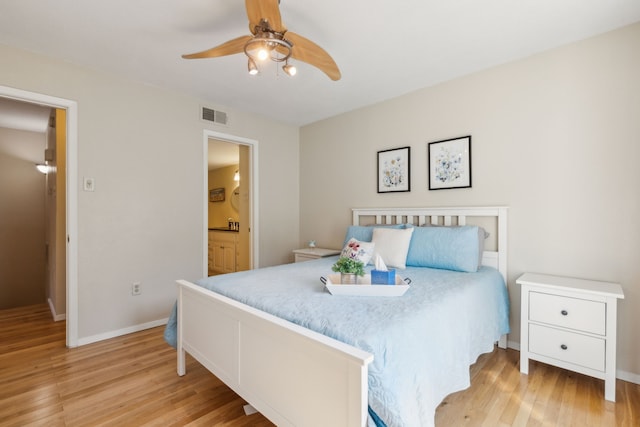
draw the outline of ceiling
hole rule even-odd
[[[44,133],[46,132],[52,108],[0,97],[0,128],[6,128],[31,132]]]
[[[137,0],[81,1],[3,0],[0,6],[0,43],[32,51],[87,67],[102,70],[154,85],[190,94],[212,104],[257,113],[291,125],[300,126],[464,75],[640,21],[640,0],[410,0],[396,1],[364,0],[281,0],[281,15],[287,28],[316,42],[331,54],[341,69],[343,79],[334,82],[316,68],[297,62],[298,75],[291,79],[271,63],[257,76],[248,76],[246,59],[242,54],[212,59],[184,60],[179,55],[203,50],[248,33],[244,2],[240,0]]]
[[[238,144],[221,141],[210,138],[208,142],[208,170],[212,170],[228,166],[239,164],[239,148]]]

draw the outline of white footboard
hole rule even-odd
[[[179,280],[178,315],[178,375],[185,375],[185,350],[244,399],[278,426],[365,426],[367,418],[367,369],[373,358],[371,354],[202,288],[184,280]]]

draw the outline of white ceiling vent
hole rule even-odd
[[[202,107],[201,115],[201,119],[205,121],[212,122],[218,124],[227,125],[227,113],[219,111],[204,107]]]

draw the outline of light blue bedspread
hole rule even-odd
[[[224,295],[369,352],[375,356],[369,368],[369,407],[388,426],[433,426],[436,407],[448,394],[467,388],[470,384],[469,366],[483,353],[492,351],[494,343],[501,335],[509,332],[509,302],[502,276],[494,268],[482,267],[476,274],[434,269],[411,267],[396,272],[401,276],[412,278],[411,288],[401,297],[332,296],[318,279],[331,273],[331,266],[338,257],[317,260],[211,277],[200,280],[198,284]],[[175,345],[175,308],[165,332],[165,337],[170,344]]]

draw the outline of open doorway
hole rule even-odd
[[[258,267],[257,194],[257,141],[211,131],[205,131],[205,205],[204,274],[208,276],[252,269]]]
[[[77,180],[77,102],[4,86],[0,86],[0,99],[4,101],[13,101],[53,109],[53,126],[65,131],[65,148],[57,147],[60,151],[57,163],[61,173],[64,169],[65,174],[59,173],[56,192],[64,194],[63,206],[54,207],[59,217],[55,219],[56,225],[52,232],[60,234],[59,238],[49,249],[59,255],[54,262],[63,262],[55,273],[59,289],[53,289],[57,294],[55,306],[64,308],[64,313],[57,313],[53,309],[54,317],[66,317],[66,346],[71,347],[77,346],[78,334],[77,314],[78,310],[77,289],[77,246],[75,242],[77,234],[77,193],[68,189],[76,188]],[[51,188],[47,184],[46,190],[47,194]]]
[[[59,320],[55,305],[58,300],[49,285],[49,263],[50,223],[55,221],[55,213],[49,208],[56,195],[54,191],[47,191],[55,176],[55,169],[52,165],[54,151],[47,150],[49,146],[55,145],[55,134],[50,130],[56,111],[50,108],[20,101],[0,98],[0,310],[12,309],[49,302],[55,320]]]

